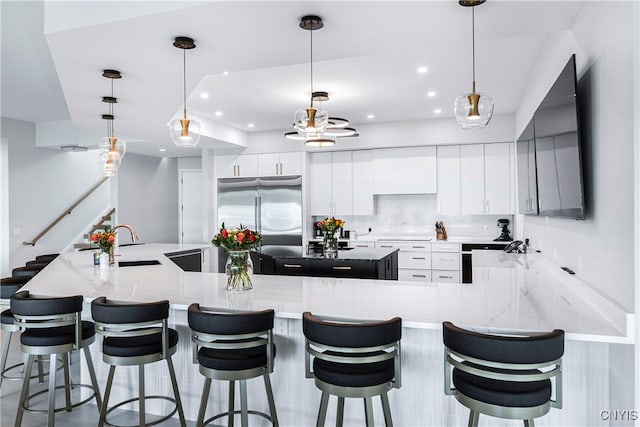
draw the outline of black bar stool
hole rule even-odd
[[[469,427],[477,427],[480,413],[500,418],[523,420],[525,427],[534,427],[534,418],[546,415],[551,407],[562,408],[562,358],[564,351],[564,331],[557,330],[547,333],[525,336],[507,336],[483,334],[459,328],[449,322],[443,322],[443,327],[445,382],[444,386],[445,394],[454,395],[459,402],[470,409]],[[555,400],[552,400],[552,378],[555,378]]]
[[[37,297],[29,294],[29,291],[19,291],[12,296],[10,303],[15,322],[22,333],[20,337],[22,350],[28,356],[18,408],[15,426],[20,427],[24,411],[48,413],[48,426],[54,426],[55,413],[64,410],[68,411],[95,398],[99,407],[101,403],[100,394],[90,353],[88,347],[95,339],[94,323],[81,320],[83,299],[81,295],[57,298]],[[29,405],[30,399],[42,392],[29,395],[29,385],[34,359],[40,355],[49,355],[49,361],[48,410],[33,409]],[[83,349],[92,385],[72,384],[69,377],[69,353],[77,349]],[[71,403],[71,388],[88,387],[94,392],[86,399],[76,403]],[[62,355],[65,385],[57,387],[55,374],[58,355]],[[65,405],[59,408],[55,408],[55,388],[65,388]]]
[[[16,364],[7,368],[6,365],[12,336],[14,332],[18,332],[18,328],[14,323],[14,319],[13,314],[9,308],[10,297],[22,287],[30,278],[25,276],[20,277],[14,277],[2,278],[0,284],[0,307],[5,308],[0,314],[0,330],[2,331],[3,339],[2,352],[0,360],[0,386],[3,379],[12,380],[23,380],[23,375],[9,376],[7,372],[16,368],[23,366],[23,363]],[[39,364],[40,379],[43,380],[42,375],[42,367],[40,362]]]
[[[106,419],[108,414],[115,409],[130,402],[139,401],[139,427],[154,425],[169,419],[178,411],[181,427],[186,425],[174,368],[171,356],[177,351],[178,337],[177,331],[168,327],[169,301],[166,300],[148,303],[118,303],[108,300],[104,297],[98,297],[91,302],[92,316],[96,324],[96,332],[104,337],[102,345],[103,359],[110,367],[98,425],[100,427],[113,424]],[[126,400],[108,408],[108,402],[116,366],[138,366],[139,395],[135,398]],[[175,399],[165,396],[146,396],[144,382],[144,365],[162,360],[166,360],[174,393]],[[175,408],[168,414],[150,423],[145,422],[145,403],[146,399],[162,399],[175,403]]]
[[[392,388],[399,388],[401,384],[401,364],[400,343],[402,331],[402,321],[398,316],[386,321],[365,322],[340,320],[317,317],[306,311],[303,315],[303,332],[305,336],[305,369],[307,378],[315,378],[315,384],[322,392],[321,402],[316,426],[324,426],[329,397],[334,394],[338,399],[338,405],[336,426],[343,426],[344,398],[364,398],[366,426],[374,426],[372,402],[372,396],[380,396],[386,427],[393,426],[387,392]]]
[[[201,427],[227,415],[229,426],[233,426],[234,414],[241,414],[241,423],[243,427],[248,427],[248,414],[258,415],[270,420],[273,426],[279,426],[269,375],[274,370],[275,346],[273,342],[274,310],[254,312],[243,312],[205,308],[193,303],[188,308],[188,320],[192,333],[192,340],[194,344],[194,362],[199,363],[200,373],[206,377],[196,426]],[[229,381],[229,394],[228,411],[215,415],[204,421],[211,383],[213,379],[218,380]],[[270,415],[258,411],[248,410],[246,379],[263,376],[269,405]],[[241,410],[237,411],[234,404],[235,392],[235,381],[240,381]]]

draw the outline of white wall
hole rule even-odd
[[[0,237],[0,277],[6,277],[10,275],[9,260],[9,197],[8,146],[8,142],[6,138],[0,138]]]
[[[177,243],[179,223],[178,210],[178,188],[177,159],[152,157],[138,154],[128,153],[123,159],[118,172],[118,222],[122,224],[129,224],[134,228],[141,242],[152,243],[156,242]],[[119,243],[128,243],[130,238],[126,229],[120,229]]]
[[[525,216],[521,218],[523,235],[561,265],[571,267],[580,278],[594,285],[630,311],[634,310],[634,137],[634,123],[638,112],[634,111],[633,70],[634,58],[639,53],[633,49],[634,19],[632,2],[586,2],[571,31],[551,36],[546,47],[542,49],[538,67],[532,71],[529,87],[515,116],[516,135],[522,131],[572,53],[576,53],[584,147],[583,152],[585,195],[587,206],[587,217],[585,221]]]
[[[2,118],[2,137],[8,141],[8,167],[9,235],[2,233],[3,246],[8,241],[10,269],[21,266],[39,254],[60,252],[80,235],[87,231],[89,225],[110,206],[110,194],[108,182],[105,183],[59,223],[33,247],[24,245],[23,241],[30,240],[67,209],[83,194],[102,178],[99,172],[96,152],[62,152],[49,149],[37,148],[35,144],[35,127],[33,123]],[[4,253],[3,262],[7,261]]]

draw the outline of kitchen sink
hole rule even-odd
[[[161,263],[157,260],[138,260],[136,261],[119,261],[118,265],[120,266],[118,267],[140,266],[159,265],[161,265]]]

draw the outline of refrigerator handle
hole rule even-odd
[[[261,232],[262,227],[261,226],[261,196],[256,196],[256,225],[258,232],[262,233]]]
[[[261,231],[260,230],[259,223],[259,198],[258,196],[254,196],[254,211],[255,227],[257,232]]]

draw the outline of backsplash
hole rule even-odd
[[[508,228],[513,232],[513,215],[437,215],[437,194],[420,194],[418,195],[378,195],[374,197],[374,215],[360,216],[338,216],[346,221],[345,229],[355,231],[358,238],[401,237],[405,238],[413,236],[420,237],[435,237],[435,221],[442,221],[446,229],[449,238],[474,238],[491,240],[500,235],[501,229],[497,227],[497,218],[508,218],[512,224]],[[322,217],[313,217],[315,222]]]

